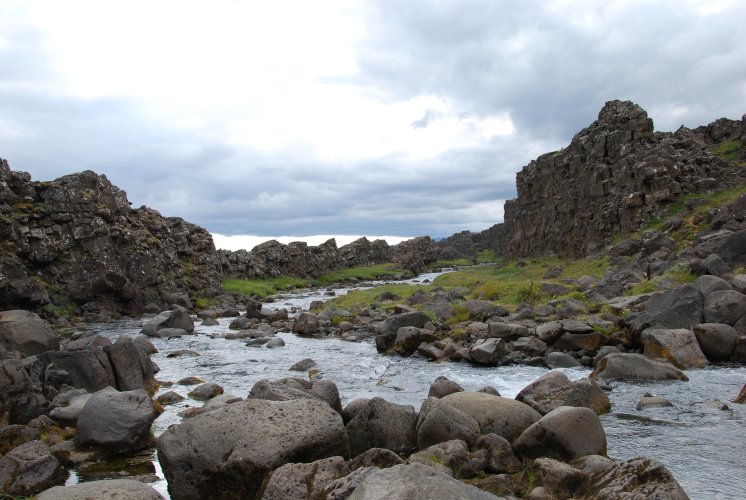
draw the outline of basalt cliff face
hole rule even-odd
[[[674,133],[654,132],[652,120],[641,107],[629,101],[609,101],[602,109],[597,120],[577,134],[565,149],[543,155],[528,164],[516,175],[517,197],[504,203],[504,222],[472,237],[478,249],[492,248],[500,255],[512,258],[552,254],[579,257],[594,253],[610,244],[617,235],[626,235],[643,227],[651,218],[664,216],[674,201],[682,195],[720,190],[746,182],[746,169],[724,160],[711,151],[713,145],[735,140],[743,141],[746,128],[742,122],[724,119],[693,130],[682,127]]]
[[[124,192],[111,184],[105,176],[89,171],[62,177],[52,182],[32,182],[29,174],[11,170],[6,160],[0,160],[0,309],[32,309],[52,316],[61,308],[70,313],[95,315],[103,313],[138,314],[150,302],[163,306],[172,303],[188,303],[190,297],[215,295],[221,292],[222,269],[211,235],[204,229],[178,218],[161,216],[157,211],[144,207],[132,210]]]

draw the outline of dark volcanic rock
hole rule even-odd
[[[32,182],[29,174],[11,171],[6,161],[0,160],[0,239],[4,242],[0,249],[0,272],[10,279],[0,282],[0,307],[4,309],[23,308],[37,309],[49,302],[59,306],[71,305],[75,310],[96,315],[104,312],[134,314],[141,312],[147,303],[167,304],[172,296],[214,296],[221,292],[222,269],[211,236],[206,230],[177,218],[167,218],[148,208],[131,209],[125,193],[111,184],[105,176],[89,171],[65,176],[50,182]]]
[[[55,351],[59,349],[60,343],[59,338],[51,328],[49,324],[34,313],[22,310],[0,311],[0,351],[17,351],[23,356],[35,355],[47,351]]]

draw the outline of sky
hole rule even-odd
[[[218,247],[236,249],[269,239],[320,241],[337,235],[339,245],[358,236],[384,237],[391,243],[419,235],[442,237],[464,230],[481,231],[502,220],[503,201],[515,197],[515,173],[538,155],[566,146],[576,132],[594,121],[606,100],[632,100],[646,109],[659,131],[703,125],[723,116],[738,120],[746,110],[746,1],[406,0],[243,1],[239,0],[0,1],[0,154],[14,169],[30,172],[34,180],[48,180],[90,168],[126,191],[133,206],[147,205],[166,216],[179,216],[211,231]]]

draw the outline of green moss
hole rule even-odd
[[[423,288],[423,286],[406,284],[389,284],[366,289],[354,290],[347,294],[326,302],[325,309],[335,309],[358,310],[365,308],[369,308],[374,305],[385,310],[393,310],[396,304],[405,303],[408,298],[418,290]],[[383,304],[378,303],[377,297],[385,292],[389,292],[402,298],[400,300],[392,301],[387,301]]]
[[[724,142],[712,148],[713,152],[722,158],[729,161],[733,161],[738,159],[741,155],[742,149],[742,144],[740,138],[735,138]]]
[[[453,260],[439,260],[432,263],[427,266],[431,269],[447,267],[459,267],[470,266],[474,264],[474,262],[470,260],[466,259],[457,259]]]
[[[495,263],[499,260],[496,254],[495,250],[488,249],[478,252],[477,257],[477,263]]]
[[[195,301],[194,305],[196,309],[207,309],[214,306],[218,305],[219,301],[217,299],[204,297],[198,297]]]

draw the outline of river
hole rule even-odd
[[[441,374],[461,384],[466,390],[476,390],[487,385],[494,387],[505,397],[513,397],[525,386],[548,370],[538,367],[516,366],[488,368],[459,363],[432,363],[420,358],[405,358],[379,355],[371,342],[348,342],[333,338],[323,340],[299,337],[289,333],[278,333],[286,345],[280,348],[246,347],[242,340],[228,340],[218,337],[228,331],[229,317],[216,326],[197,326],[195,335],[171,339],[150,339],[159,351],[151,357],[160,368],[157,380],[176,381],[186,376],[196,376],[206,381],[220,384],[226,392],[245,398],[258,380],[307,375],[289,370],[290,365],[306,357],[316,361],[320,377],[336,382],[344,405],[357,398],[380,396],[391,402],[412,405],[418,412],[433,380]],[[612,404],[612,411],[601,418],[607,436],[609,456],[624,459],[642,455],[657,459],[668,467],[691,498],[740,499],[744,497],[743,480],[746,461],[746,405],[729,403],[746,381],[746,366],[723,365],[705,369],[688,371],[689,382],[616,384],[609,394]],[[202,403],[188,398],[178,404],[166,407],[166,411],[154,422],[153,431],[157,435],[181,420],[177,413]],[[123,334],[134,335],[139,333],[142,321],[118,321],[90,326],[113,339]],[[636,402],[647,392],[668,398],[674,407],[635,410]],[[308,306],[312,300],[329,297],[320,292],[289,297],[264,307]],[[169,352],[187,348],[201,354],[197,357],[166,357]],[[585,377],[591,372],[587,369],[562,369],[573,380]],[[158,393],[173,390],[186,397],[190,387],[175,385]],[[152,485],[168,499],[166,482],[162,480]],[[153,457],[155,474],[162,476],[157,460]],[[420,280],[434,277],[422,276]]]

